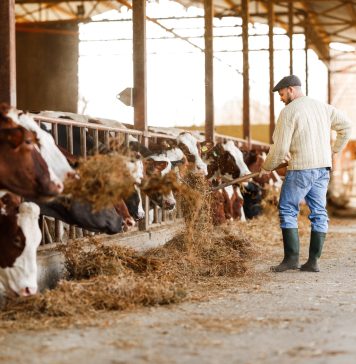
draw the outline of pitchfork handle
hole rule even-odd
[[[230,181],[217,186],[211,188],[211,191],[214,191],[231,185],[237,183],[245,181],[251,178],[257,177],[260,173],[261,172],[256,172],[237,178]],[[272,171],[277,170],[288,166],[288,163],[282,163]]]

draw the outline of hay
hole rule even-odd
[[[72,177],[66,179],[65,183],[64,194],[72,195],[72,197],[84,202],[89,202],[93,207],[95,211],[112,206],[112,202],[120,200],[122,198],[129,197],[134,191],[134,180],[127,166],[128,158],[119,154],[105,155],[97,154],[85,160],[81,158],[77,172],[80,178]]]
[[[68,273],[67,280],[61,281],[55,289],[26,299],[9,300],[0,314],[0,328],[16,328],[39,329],[50,327],[64,327],[91,323],[98,312],[129,309],[139,306],[162,305],[205,296],[215,287],[219,291],[233,280],[246,274],[249,270],[251,259],[255,254],[251,240],[245,237],[241,230],[235,226],[213,227],[211,222],[209,186],[203,177],[188,175],[180,191],[186,222],[185,229],[163,247],[148,250],[143,253],[139,253],[127,247],[105,245],[94,238],[88,238],[85,245],[83,241],[72,242],[62,248]]]
[[[170,172],[163,176],[157,175],[159,174],[154,174],[144,178],[140,186],[140,190],[146,194],[149,195],[153,194],[158,193],[162,195],[166,195],[172,191],[175,192],[181,190],[181,186],[177,180],[177,177],[174,171],[170,171]]]
[[[184,184],[181,188],[180,195],[185,223],[185,229],[165,245],[164,249],[155,249],[146,253],[146,257],[160,257],[162,263],[160,273],[182,283],[189,285],[192,280],[196,281],[204,277],[228,276],[230,277],[243,275],[248,270],[245,262],[253,256],[253,251],[251,243],[233,231],[231,227],[214,227],[212,223],[210,187],[204,176],[188,173],[184,180]]]
[[[88,279],[99,275],[124,277],[131,273],[148,273],[158,269],[159,261],[152,258],[146,258],[133,249],[121,246],[108,246],[94,238],[90,238],[85,241],[73,241],[68,245],[64,245],[59,249],[63,252],[65,259],[65,266],[67,274],[67,279],[74,280]]]

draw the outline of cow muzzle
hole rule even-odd
[[[37,287],[24,287],[23,289],[22,287],[18,293],[18,295],[21,297],[25,297],[29,296],[34,295],[37,293]]]

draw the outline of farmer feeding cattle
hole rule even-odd
[[[328,217],[326,207],[326,196],[332,162],[332,154],[340,152],[349,140],[351,132],[351,122],[346,116],[334,107],[306,96],[302,92],[300,79],[294,75],[283,77],[272,90],[278,92],[281,100],[286,106],[280,113],[273,136],[273,142],[266,159],[262,166],[261,175],[275,169],[285,158],[289,159],[288,171],[280,193],[279,209],[280,225],[282,230],[284,250],[284,259],[279,265],[271,267],[271,271],[282,272],[286,270],[299,268],[303,271],[319,272],[318,263],[328,228]],[[309,257],[306,263],[299,267],[299,240],[297,219],[299,211],[299,204],[304,199],[310,210],[311,231],[309,251]],[[335,130],[337,134],[335,141],[331,147],[331,130]]]

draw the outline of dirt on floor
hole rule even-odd
[[[137,309],[130,311],[98,314],[90,325],[78,325],[68,328],[55,328],[33,331],[6,329],[0,330],[0,363],[91,363],[134,364],[155,363],[159,364],[182,363],[200,364],[205,363],[356,363],[356,220],[332,219],[329,232],[320,264],[321,273],[290,271],[283,273],[271,273],[268,266],[279,262],[282,257],[281,239],[269,239],[269,230],[263,233],[260,241],[256,241],[256,249],[260,252],[253,262],[254,268],[246,277],[234,280],[214,278],[197,287],[197,294],[181,304]],[[308,229],[304,220],[301,232],[302,248],[301,257],[302,263],[306,259],[308,248]]]

